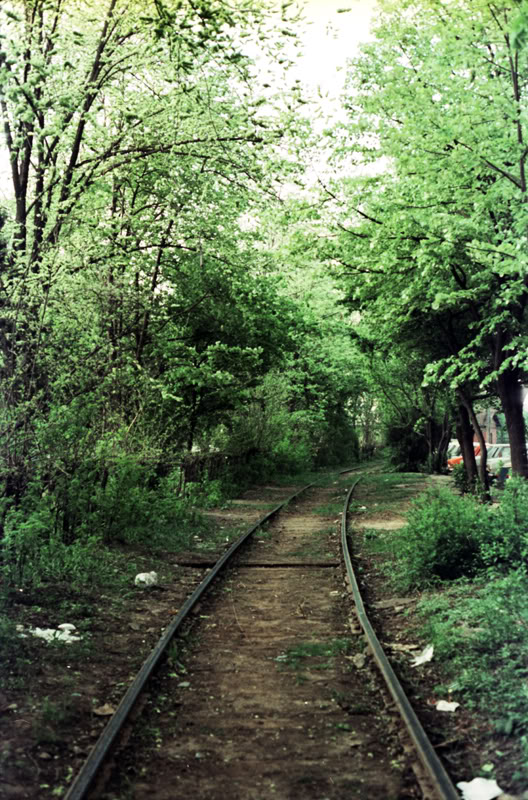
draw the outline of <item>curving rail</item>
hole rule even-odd
[[[171,622],[143,664],[87,758],[65,796],[65,800],[84,800],[90,795],[97,777],[143,689],[159,663],[172,639],[199,600],[221,571],[253,533],[269,521],[289,503],[313,485],[309,484],[297,491],[266,514],[247,531],[227,550],[185,602],[181,609]],[[344,562],[356,606],[358,617],[380,670],[418,753],[419,757],[440,800],[459,800],[460,796],[435,752],[389,662],[367,617],[353,568],[347,540],[347,515],[353,491],[360,479],[359,477],[347,492],[341,524],[341,539]]]
[[[360,478],[358,478],[351,487],[346,496],[341,526],[341,537],[342,549],[348,578],[352,591],[359,621],[367,638],[370,647],[384,679],[418,753],[421,762],[440,800],[460,800],[460,795],[448,775],[432,746],[383,650],[366,613],[356,577],[354,571],[348,545],[347,534],[347,516],[352,494]]]
[[[269,521],[285,506],[313,485],[309,483],[279,504],[260,519],[233,544],[216,563],[204,579],[189,597],[167,628],[143,664],[118,706],[114,714],[98,739],[64,798],[64,800],[83,800],[87,797],[100,770],[134,706],[137,699],[161,659],[172,639],[198,601],[223,568],[253,533]]]

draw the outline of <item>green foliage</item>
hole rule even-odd
[[[463,462],[455,465],[452,472],[452,476],[455,487],[462,495],[469,493],[472,487],[471,487],[466,468]]]
[[[413,502],[405,527],[390,536],[390,545],[394,560],[390,568],[396,584],[402,589],[421,588],[435,582],[473,576],[487,569],[488,575],[507,574],[511,571],[526,572],[528,563],[528,482],[519,478],[512,478],[506,485],[498,508],[482,504],[472,495],[456,496],[447,488],[431,487]]]
[[[5,515],[3,548],[4,560],[3,575],[8,584],[37,585],[44,581],[71,581],[79,585],[110,582],[115,579],[111,558],[101,559],[101,549],[115,543],[175,551],[188,547],[193,534],[204,531],[208,524],[192,507],[197,498],[193,495],[185,498],[178,495],[179,470],[164,478],[156,479],[151,468],[139,464],[131,457],[123,457],[114,463],[106,476],[104,485],[75,477],[66,488],[55,493],[43,492],[40,482],[32,482],[19,506],[10,508]],[[219,485],[209,487],[209,501],[217,501],[221,495]],[[201,497],[206,493],[202,486]]]
[[[484,565],[494,572],[506,573],[512,570],[527,570],[528,566],[528,481],[517,477],[513,477],[506,482],[504,490],[501,494],[499,507],[490,512],[490,531],[488,536],[483,539],[480,548],[481,557]]]
[[[231,476],[228,471],[224,477],[210,480],[206,477],[199,482],[188,484],[185,493],[185,504],[182,508],[193,507],[207,508],[220,505],[228,499],[229,490],[233,488],[231,482]],[[195,519],[192,528],[196,527],[196,521]],[[180,524],[184,524],[183,518]],[[190,520],[186,522],[189,524]]]
[[[390,568],[397,586],[402,589],[422,587],[440,580],[452,579],[474,574],[481,565],[480,544],[488,525],[487,512],[473,497],[456,497],[448,488],[432,487],[414,500],[405,526],[391,535],[391,546],[394,558]]]
[[[385,452],[391,466],[398,472],[409,472],[418,471],[427,459],[428,451],[426,439],[414,430],[412,416],[404,427],[400,421],[393,420],[387,427],[385,440],[386,446]]]
[[[445,686],[455,699],[464,698],[464,704],[470,707],[480,708],[493,718],[498,732],[505,734],[523,734],[528,730],[528,698],[522,678],[528,655],[528,581],[525,573],[513,570],[506,576],[481,584],[478,580],[473,583],[461,582],[439,594],[433,594],[419,603],[419,612],[424,618],[423,636],[435,646],[435,656],[441,663],[445,678]]]
[[[499,394],[511,439],[515,439],[513,471],[528,477],[524,433],[518,417],[523,409],[519,389],[527,368],[527,318],[526,255],[521,243],[526,224],[525,118],[517,112],[526,104],[526,86],[521,79],[526,69],[526,2],[503,6],[499,15],[492,3],[450,0],[448,10],[432,0],[384,1],[374,40],[365,45],[349,69],[346,105],[349,121],[334,131],[335,157],[345,177],[332,183],[324,198],[333,202],[333,234],[324,241],[323,253],[340,277],[349,309],[360,314],[360,327],[378,360],[399,359],[403,369],[414,360],[422,365],[419,376],[401,381],[377,380],[379,401],[400,409],[399,394],[407,394],[409,408],[421,406],[412,398],[416,386],[431,389],[426,418],[435,419],[435,392],[448,391],[451,406],[478,393],[482,386]],[[493,70],[483,42],[493,42]]]
[[[228,9],[224,2],[134,2],[126,4],[102,0],[97,14],[85,3],[46,2],[37,14],[27,16],[22,0],[13,0],[12,10],[0,9],[0,25],[7,29],[0,54],[0,110],[12,167],[14,202],[8,213],[0,212],[0,257],[3,296],[0,314],[0,423],[3,433],[0,462],[2,544],[6,580],[17,582],[63,577],[80,580],[94,572],[92,555],[102,543],[181,547],[200,522],[189,505],[198,497],[178,497],[178,463],[185,452],[215,436],[270,371],[282,366],[292,350],[292,336],[299,315],[296,304],[279,289],[262,236],[252,223],[273,203],[283,173],[292,178],[299,168],[278,141],[305,127],[296,112],[302,104],[299,90],[282,96],[282,78],[277,72],[277,92],[269,92],[253,79],[251,60],[241,49],[256,43],[270,55],[282,49],[281,36],[291,36],[296,12],[285,4],[280,35],[269,3],[244,3]],[[274,441],[276,468],[304,463],[306,434],[285,422]],[[225,489],[203,478],[199,500],[218,502]]]
[[[321,466],[333,466],[347,464],[353,464],[359,461],[360,451],[359,438],[350,415],[342,409],[331,414],[327,420],[327,425],[322,442],[319,446],[316,456],[316,465]]]

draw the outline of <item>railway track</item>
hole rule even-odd
[[[348,492],[339,527],[334,506],[336,488],[304,487],[286,502],[277,505],[235,543],[214,566],[175,617],[144,664],[67,793],[66,800],[84,800],[88,798],[173,800],[177,798],[248,800],[303,798],[317,800],[344,798],[396,800],[421,797],[427,800],[454,800],[459,797],[421,727],[371,627],[360,597],[347,544],[346,506],[354,487]],[[380,671],[367,656],[366,640]],[[347,590],[343,591],[343,567]]]

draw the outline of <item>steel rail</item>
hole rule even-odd
[[[346,496],[341,526],[341,537],[342,549],[349,582],[352,589],[358,617],[376,661],[400,714],[413,741],[420,759],[427,773],[440,800],[460,800],[460,795],[454,786],[422,726],[386,656],[367,616],[353,567],[347,540],[347,514],[352,494],[360,478],[358,478],[350,488]]]
[[[193,608],[224,566],[233,556],[245,541],[259,528],[265,524],[290,502],[314,484],[308,484],[280,503],[260,519],[234,543],[221,557],[200,584],[187,599],[181,609],[168,626],[140,669],[132,683],[122,698],[115,712],[99,737],[65,796],[63,800],[84,800],[91,789],[98,772],[108,755],[132,709],[137,699],[159,662],[173,637]]]

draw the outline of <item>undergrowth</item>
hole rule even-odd
[[[444,683],[437,689],[490,719],[497,735],[515,736],[523,751],[524,764],[517,764],[516,780],[525,779],[528,771],[528,686],[526,682],[528,655],[528,482],[512,477],[501,494],[499,506],[482,504],[471,495],[458,496],[446,487],[431,487],[413,501],[405,527],[389,532],[365,531],[366,546],[386,554],[385,569],[396,591],[429,590],[429,594],[419,602],[418,613],[423,619],[422,634],[425,641],[434,645],[435,659],[441,669]]]
[[[472,495],[456,496],[446,487],[431,487],[413,501],[406,525],[385,539],[392,555],[392,560],[388,568],[397,589],[425,588],[441,581],[475,576],[485,572],[489,574],[506,574],[511,570],[526,569],[528,553],[528,483],[520,479],[512,478],[504,491],[498,508],[480,503]]]
[[[426,640],[434,645],[436,658],[442,665],[445,681],[443,688],[468,707],[482,710],[492,719],[497,732],[509,735],[513,733],[525,737],[528,733],[528,691],[525,679],[528,659],[528,579],[524,571],[516,570],[507,575],[483,582],[461,582],[430,595],[419,603],[418,612],[424,619],[422,633]]]

